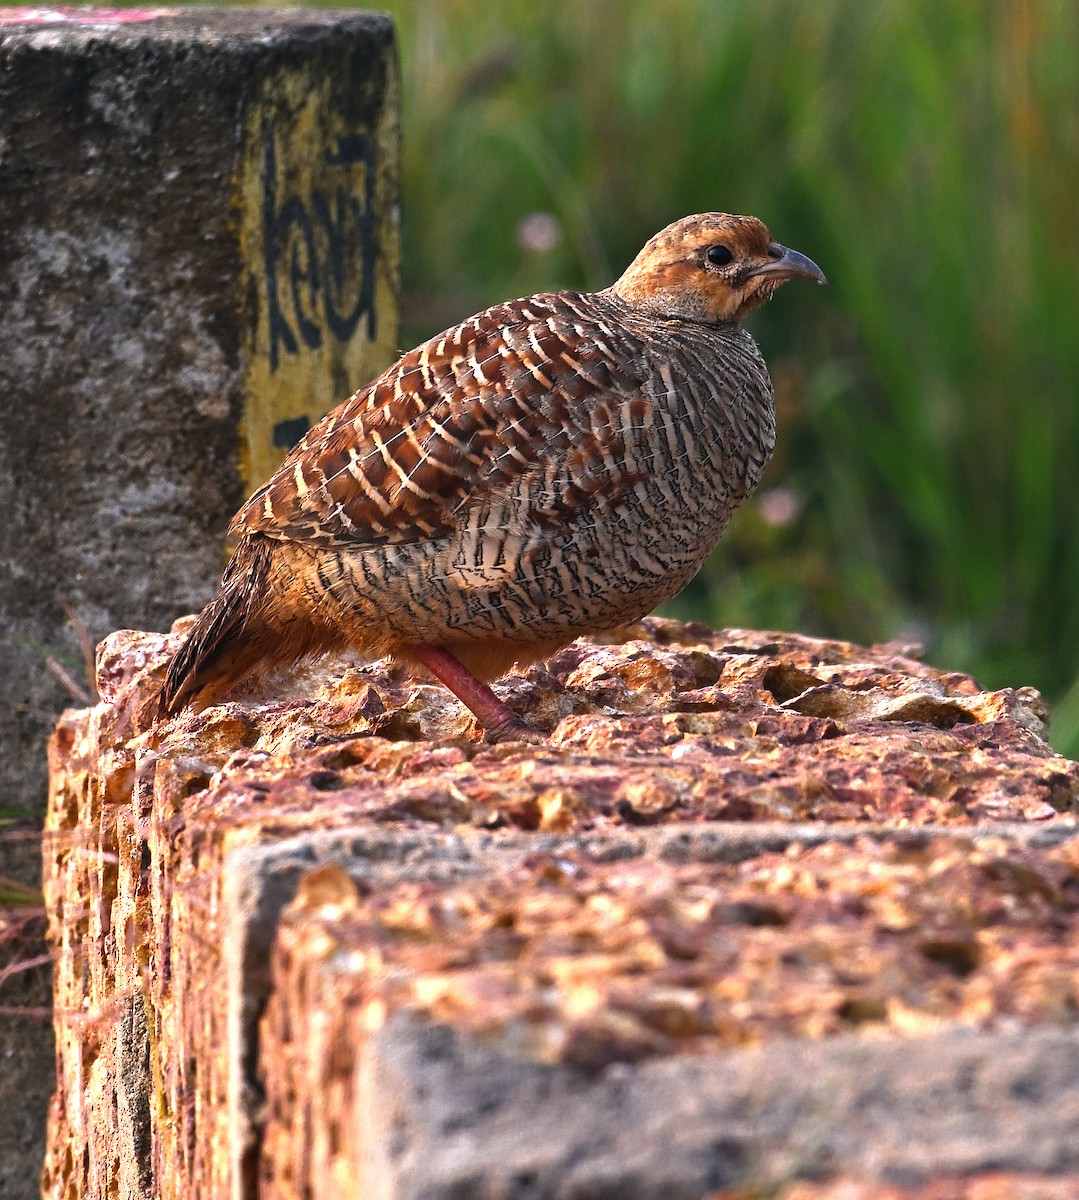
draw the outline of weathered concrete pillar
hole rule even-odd
[[[72,697],[45,662],[51,656],[80,678],[80,650],[65,605],[95,641],[118,626],[165,628],[177,614],[201,606],[221,572],[225,525],[249,489],[267,475],[308,423],[386,365],[396,348],[398,89],[393,27],[388,17],[368,12],[154,9],[0,10],[0,737],[0,807],[42,811],[46,799],[45,743],[54,719]],[[29,846],[25,861],[0,867],[6,874],[32,875]]]

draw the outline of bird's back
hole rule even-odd
[[[547,294],[499,305],[426,342],[310,432],[271,482],[248,502],[233,526],[241,536],[264,535],[296,547],[298,561],[318,562],[319,583],[350,619],[413,641],[524,636],[555,639],[637,618],[679,590],[715,545],[732,512],[757,483],[775,441],[771,386],[756,344],[740,327],[642,319],[609,292]]]

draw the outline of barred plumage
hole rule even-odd
[[[217,594],[169,668],[161,708],[173,712],[190,696],[213,700],[253,670],[347,644],[371,653],[392,653],[429,668],[472,708],[492,738],[526,732],[483,683],[587,633],[634,620],[680,591],[714,547],[733,512],[757,485],[775,442],[772,387],[757,345],[738,322],[788,277],[824,278],[810,259],[773,243],[766,228],[753,218],[708,213],[678,221],[652,239],[615,286],[599,293],[555,292],[496,305],[419,346],[314,427],[232,521],[240,545]]]

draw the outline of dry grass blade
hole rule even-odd
[[[50,656],[45,659],[46,667],[61,683],[72,697],[77,701],[85,705],[94,703],[88,690],[76,681],[69,671],[54,658]]]
[[[78,689],[85,695],[87,703],[96,704],[99,698],[96,687],[96,662],[93,642],[86,624],[67,602],[62,602],[61,606],[77,638],[83,662],[87,685],[85,689]]]
[[[7,876],[0,875],[0,908],[11,908],[27,906],[38,908],[43,904],[43,896],[39,890]],[[0,930],[0,941],[4,935]]]

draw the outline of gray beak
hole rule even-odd
[[[802,253],[774,242],[769,248],[770,261],[754,269],[750,274],[754,276],[765,276],[782,280],[799,277],[815,280],[820,284],[826,284],[826,277],[819,267],[810,259]]]

